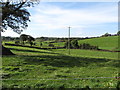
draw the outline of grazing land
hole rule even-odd
[[[79,44],[84,43],[90,43],[88,44],[99,46],[100,49],[113,50],[119,50],[120,52],[120,49],[118,47],[119,40],[119,36],[109,36],[111,37],[106,37],[94,38],[90,39],[82,40],[79,41]]]
[[[118,56],[118,52],[109,52],[99,51],[89,50],[73,49],[69,50],[71,51],[70,56],[67,49],[48,49],[48,50],[29,48],[25,47],[11,46],[6,46],[4,47],[10,48],[12,52],[16,54],[17,55],[9,56],[3,56],[2,63],[3,61],[3,87],[14,88],[26,88],[24,87],[31,88],[86,88],[87,86],[90,88],[116,88],[118,85],[118,79],[114,78],[118,76],[119,61]]]
[[[120,59],[119,55],[120,51],[119,42],[120,30],[117,32],[117,24],[116,17],[118,16],[116,12],[116,6],[118,6],[118,3],[108,3],[98,2],[100,3],[92,2],[89,3],[77,2],[44,2],[42,4],[40,0],[25,0],[22,3],[21,0],[1,0],[0,5],[1,7],[0,11],[2,25],[0,27],[2,34],[2,36],[0,32],[0,44],[2,42],[1,48],[2,54],[2,66],[0,69],[0,73],[2,76],[2,88],[5,89],[29,89],[27,90],[45,89],[45,90],[50,88],[53,90],[54,88],[59,90],[64,90],[64,88],[71,88],[83,90],[98,90],[102,88],[104,90],[120,90],[120,73],[118,69],[120,65],[119,63]],[[18,33],[19,34],[12,33],[11,31]]]
[[[78,41],[79,46],[80,44],[87,43],[91,45],[94,45],[99,47],[99,49],[111,50],[116,51],[120,51],[120,48],[118,47],[119,43],[119,36],[112,36],[108,37],[103,37],[93,38],[89,39],[79,40]],[[36,43],[35,47],[49,48],[51,46],[48,46],[49,43],[53,41],[53,42],[55,43],[51,43],[55,46],[53,47],[64,47],[65,42],[59,42],[58,40],[58,42],[54,42],[55,41],[53,40],[49,41],[51,40],[42,41],[42,46],[40,46],[41,41],[37,40],[34,42]],[[14,39],[13,41],[3,41],[3,45],[5,43],[15,44],[15,43]],[[31,46],[27,43],[24,45],[29,46]]]

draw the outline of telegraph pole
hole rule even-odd
[[[68,52],[70,56],[70,29],[71,27],[69,25],[68,30],[68,46],[69,52]]]

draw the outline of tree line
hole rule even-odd
[[[48,41],[48,40],[52,41],[53,40],[57,42],[58,41],[63,42],[68,40],[68,38],[66,37],[59,38],[57,37],[42,37],[44,36],[40,37],[34,38],[35,40],[40,41]],[[100,36],[96,37],[71,37],[70,40],[76,39],[79,40],[89,39],[94,38],[104,37],[113,36],[120,36],[120,31],[119,31],[115,34],[106,33]],[[19,37],[14,37],[6,36],[2,36],[2,40],[5,41],[11,41],[18,40],[21,38]],[[24,35],[23,34],[23,36],[24,36]],[[29,36],[30,36],[30,35],[29,34]]]

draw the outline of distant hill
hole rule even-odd
[[[112,50],[120,50],[120,48],[118,49],[118,36],[108,36],[110,37],[105,37],[93,38],[91,39],[79,40],[79,44],[84,43],[89,43],[90,45],[94,45],[99,46],[100,49]]]

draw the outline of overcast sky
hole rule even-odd
[[[28,8],[28,10],[31,14],[30,20],[32,21],[29,24],[28,22],[29,27],[21,33],[30,35],[34,37],[42,37],[40,36],[49,37],[67,37],[68,35],[68,26],[71,26],[71,37],[84,37],[99,36],[107,32],[113,34],[115,34],[118,30],[118,3],[116,2],[41,2],[40,4],[34,7],[30,8]],[[12,36],[16,37],[17,35],[19,38],[19,34],[16,33],[11,30],[7,30],[6,32],[2,33],[2,36]]]

